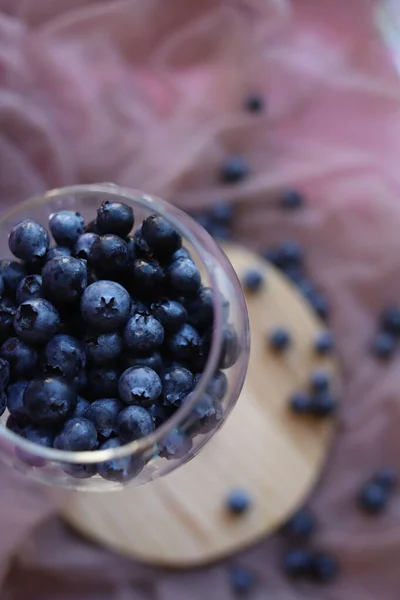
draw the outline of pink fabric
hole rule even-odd
[[[379,310],[388,303],[399,302],[400,144],[400,82],[372,23],[373,0],[269,0],[134,1],[130,0],[0,0],[0,195],[3,207],[51,187],[81,182],[112,181],[148,190],[187,208],[200,208],[222,197],[237,203],[236,237],[257,249],[291,235],[305,244],[311,273],[328,295],[333,307],[332,325],[338,341],[344,386],[338,436],[324,475],[310,502],[322,523],[316,543],[337,553],[343,565],[342,576],[328,588],[289,585],[279,573],[278,558],[283,543],[275,536],[244,553],[239,559],[255,569],[262,580],[253,600],[270,597],[276,600],[397,600],[400,588],[400,500],[397,494],[385,515],[371,520],[356,511],[354,497],[359,486],[377,466],[388,463],[400,469],[399,405],[400,357],[384,367],[370,358],[368,350]],[[0,562],[11,565],[1,591],[2,600],[124,600],[128,599],[187,600],[226,600],[230,598],[225,569],[220,564],[194,573],[164,572],[116,556],[73,535],[52,515],[55,509],[45,498],[44,492],[1,467]],[[239,187],[221,189],[216,176],[220,162],[227,152],[244,154],[249,160],[252,176]],[[292,183],[308,192],[309,209],[296,215],[281,214],[271,204],[279,187]],[[267,99],[267,112],[260,116],[243,113],[243,97],[250,91],[261,91]]]

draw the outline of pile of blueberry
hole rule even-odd
[[[65,210],[52,214],[49,219],[49,228],[57,246],[51,248],[49,232],[40,224],[29,219],[18,223],[9,234],[9,249],[20,261],[0,260],[0,368],[1,414],[8,408],[7,428],[32,442],[66,451],[87,451],[117,447],[149,434],[182,406],[195,386],[206,363],[210,347],[214,319],[211,289],[202,285],[200,273],[187,249],[182,246],[182,238],[169,222],[157,215],[148,216],[133,234],[134,214],[131,207],[121,203],[104,201],[97,212],[97,218],[86,226],[80,214]],[[227,380],[223,370],[217,370],[207,392],[193,411],[190,435],[210,431],[222,417],[221,400],[227,391]],[[98,472],[103,478],[119,481],[132,477],[143,468],[143,461],[127,458],[96,465],[71,465],[67,471],[77,477],[89,477]],[[157,450],[163,458],[177,458],[191,449],[191,439],[187,432],[174,431]],[[229,368],[235,361],[239,350],[234,328],[226,323],[220,369]]]

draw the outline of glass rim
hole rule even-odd
[[[221,255],[229,262],[224,252],[211,236],[193,219],[185,212],[173,205],[155,196],[111,183],[98,183],[76,185],[53,189],[40,196],[35,196],[19,203],[0,217],[0,223],[22,211],[46,204],[46,202],[69,195],[86,194],[108,194],[115,199],[117,195],[146,209],[152,209],[174,225],[182,236],[193,246],[210,280],[214,313],[214,323],[211,346],[206,365],[197,384],[189,395],[187,400],[166,422],[155,428],[153,432],[139,439],[115,448],[79,452],[62,450],[41,446],[25,439],[0,424],[0,436],[22,449],[41,458],[53,461],[76,464],[92,464],[125,457],[142,454],[153,447],[181,424],[206,391],[215,372],[218,368],[222,344],[222,325],[223,321],[222,306],[218,299],[218,284],[216,274],[208,267],[207,253],[201,240],[202,236],[215,252]],[[246,315],[247,311],[244,298],[242,294],[239,300]],[[191,219],[191,230],[186,227],[184,220]],[[236,280],[239,284],[234,268],[231,267]]]

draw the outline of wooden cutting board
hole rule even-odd
[[[92,494],[68,493],[63,511],[64,518],[81,533],[91,539],[131,557],[159,565],[174,567],[192,567],[222,558],[260,540],[281,525],[295,509],[303,504],[319,476],[327,454],[334,429],[334,420],[319,421],[292,415],[287,407],[288,398],[295,390],[306,389],[310,371],[322,367],[332,372],[335,391],[338,391],[337,369],[333,358],[318,358],[313,351],[313,339],[323,326],[297,291],[278,271],[254,254],[238,246],[229,245],[224,248],[240,279],[247,267],[258,265],[265,275],[265,285],[262,291],[247,296],[252,338],[251,357],[246,383],[238,403],[225,425],[194,460],[165,477],[140,487],[127,488],[124,492]],[[234,488],[244,488],[252,496],[253,508],[241,517],[232,517],[225,508],[226,495]],[[276,326],[285,326],[292,333],[293,345],[285,355],[279,356],[270,351],[266,343],[267,333]]]

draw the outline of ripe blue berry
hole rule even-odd
[[[6,259],[2,259],[0,262],[0,273],[5,287],[5,291],[12,296],[14,295],[18,286],[21,281],[27,274],[25,267],[20,263]]]
[[[33,376],[37,366],[38,358],[37,351],[18,338],[14,337],[6,340],[0,348],[0,356],[9,362],[11,377],[14,380],[27,379]]]
[[[7,386],[9,382],[10,378],[10,365],[8,361],[2,358],[0,358],[0,392],[3,392]]]
[[[145,316],[138,314],[129,319],[125,327],[123,335],[123,341],[126,347],[138,355],[144,355],[152,353],[160,347],[164,340],[164,330],[160,322],[152,316]]]
[[[131,300],[128,292],[117,282],[101,280],[92,284],[86,288],[82,296],[81,303],[81,311],[83,319],[94,328],[101,332],[110,332],[116,330],[128,321],[131,305]]]
[[[30,419],[35,423],[39,425],[56,425],[65,422],[72,414],[76,407],[76,394],[72,386],[68,385],[66,381],[60,378],[50,377],[40,379],[31,380],[25,390],[23,402],[27,413]]]
[[[185,323],[180,329],[167,339],[167,346],[174,359],[189,362],[196,358],[201,349],[201,338],[197,330],[189,324]]]
[[[99,237],[96,233],[85,233],[78,237],[73,249],[73,253],[76,258],[82,259],[88,261],[90,255],[91,249],[94,243]]]
[[[232,156],[227,158],[221,166],[220,173],[220,178],[223,183],[231,184],[236,183],[243,181],[249,174],[249,168],[247,163],[243,157],[237,156]]]
[[[163,372],[164,368],[163,360],[161,355],[158,351],[148,356],[141,357],[131,353],[124,352],[122,358],[122,363],[125,370],[130,367],[139,366],[146,366],[157,372],[159,375]]]
[[[113,362],[121,355],[122,349],[122,339],[119,333],[115,332],[107,333],[88,335],[85,339],[85,346],[88,360],[92,363],[99,366],[105,366]]]
[[[67,421],[59,435],[54,439],[54,447],[61,450],[78,452],[83,451],[89,451],[95,449],[97,445],[97,433],[95,425],[89,420],[85,418],[75,418]]]
[[[400,308],[396,307],[389,307],[382,312],[381,319],[380,318],[382,329],[395,336],[400,336]]]
[[[291,578],[308,577],[310,576],[313,563],[313,555],[310,550],[303,548],[295,548],[297,549],[292,549],[285,552],[282,565],[284,574]]]
[[[13,227],[9,236],[9,247],[11,252],[18,258],[25,261],[32,261],[38,258],[44,257],[49,247],[49,235],[45,228],[40,224],[31,220],[25,220]]]
[[[222,406],[218,400],[205,393],[201,398],[193,410],[189,420],[190,430],[194,433],[204,434],[214,430],[221,421],[223,416]]]
[[[253,571],[252,572],[248,567],[236,565],[229,568],[229,579],[230,587],[233,593],[237,596],[243,597],[246,596],[252,592],[256,585],[257,581],[256,577]]]
[[[164,218],[158,215],[151,215],[143,221],[141,229],[141,234],[153,253],[164,257],[172,254],[181,248],[182,244],[182,237],[170,223]]]
[[[311,414],[312,399],[309,395],[301,392],[296,392],[290,397],[289,404],[290,408],[293,413],[301,415],[307,414]]]
[[[169,284],[170,284],[171,288],[175,293],[184,295],[196,293],[199,289],[201,284],[201,279],[200,274],[194,262],[190,259],[184,258],[180,258],[173,263],[168,267],[166,272]]]
[[[29,382],[27,381],[19,381],[15,383],[8,386],[7,393],[7,406],[9,411],[12,416],[19,420],[28,420],[28,414],[24,402],[24,394],[26,389]]]
[[[14,317],[14,327],[17,334],[23,341],[35,344],[46,343],[58,331],[60,324],[60,315],[52,304],[43,298],[37,298],[35,299],[26,301],[19,306]]]
[[[22,435],[21,434],[23,430],[29,423],[28,417],[26,416],[18,418],[17,418],[10,414],[6,422],[6,428],[18,435]]]
[[[126,270],[129,263],[129,256],[128,247],[125,241],[118,236],[111,234],[106,234],[97,238],[92,245],[89,256],[89,265],[94,268],[99,277],[106,279],[115,279]]]
[[[7,407],[7,396],[5,392],[3,391],[4,392],[0,392],[0,415],[1,417],[4,413]]]
[[[90,478],[97,474],[97,464],[86,464],[73,463],[66,465],[65,464],[63,468],[64,472],[73,477],[79,479],[85,479]]]
[[[174,428],[160,443],[159,456],[170,460],[179,459],[188,455],[192,447],[192,438],[182,432]]]
[[[275,329],[270,333],[269,338],[269,345],[271,349],[278,353],[282,353],[290,347],[291,343],[291,338],[290,333],[285,329],[281,327]]]
[[[380,486],[385,490],[389,492],[393,491],[397,484],[398,480],[398,476],[395,470],[389,467],[385,467],[379,469],[374,476],[374,482]]]
[[[118,388],[119,394],[125,404],[136,404],[148,407],[153,404],[160,396],[162,389],[162,384],[159,375],[154,371],[148,367],[142,366],[131,367],[124,371],[119,380]]]
[[[313,393],[317,394],[321,394],[327,392],[330,386],[330,374],[321,369],[313,372],[310,377],[310,388]]]
[[[377,483],[372,482],[364,485],[361,489],[358,495],[358,503],[361,509],[370,514],[376,515],[382,513],[387,506],[389,497],[386,489]]]
[[[56,243],[60,246],[72,247],[76,242],[80,235],[82,235],[84,230],[84,221],[82,216],[77,212],[66,210],[62,210],[50,215],[49,220],[49,228]]]
[[[230,491],[226,499],[226,506],[229,512],[235,515],[241,515],[246,512],[250,508],[252,503],[251,498],[249,494],[246,490],[242,489],[235,489]]]
[[[396,337],[393,334],[386,331],[380,331],[376,336],[372,348],[373,352],[377,358],[382,360],[386,360],[390,358],[394,353],[396,349],[397,343]]]
[[[339,565],[337,559],[332,555],[325,552],[313,552],[310,576],[311,578],[320,583],[327,583],[335,579],[339,572]]]
[[[54,434],[52,430],[47,428],[39,427],[31,425],[27,425],[21,432],[20,435],[25,439],[33,443],[41,445],[49,448],[53,446],[54,438]]]
[[[144,460],[139,456],[126,456],[128,457],[111,459],[98,464],[98,472],[100,476],[107,480],[122,483],[124,483],[132,479],[141,472],[144,466]],[[112,438],[103,443],[99,450],[118,448],[121,446],[121,442],[116,438]]]
[[[126,204],[117,202],[112,202],[105,200],[97,211],[96,228],[98,233],[105,234],[115,234],[123,237],[128,236],[134,225],[134,215],[132,207]]]
[[[83,344],[77,339],[69,335],[61,334],[56,335],[48,342],[44,351],[46,369],[65,378],[71,379],[77,375],[86,365],[86,354]]]
[[[21,280],[17,288],[16,292],[16,296],[17,304],[21,304],[26,301],[38,298],[43,297],[42,280],[41,276],[37,274],[31,274],[33,275],[28,275]]]
[[[51,248],[47,251],[44,260],[45,264],[46,263],[55,258],[58,258],[67,256],[71,256],[71,249],[63,246],[55,246],[57,247]]]
[[[86,418],[93,422],[100,437],[103,438],[108,438],[117,433],[117,424],[118,416],[124,406],[121,401],[115,398],[101,398],[91,403],[86,413]]]
[[[130,442],[148,435],[153,432],[155,428],[153,418],[149,411],[141,406],[131,405],[123,409],[120,413],[117,420],[118,424],[118,435],[121,440],[126,443]]]
[[[88,400],[80,396],[77,397],[77,402],[75,410],[71,417],[72,418],[77,418],[86,417],[86,415],[87,411],[91,404]]]
[[[105,398],[115,398],[118,393],[118,384],[120,371],[114,368],[102,367],[104,368],[94,368],[87,372],[88,384],[88,392],[93,399]]]
[[[219,365],[220,369],[227,369],[233,366],[236,362],[238,358],[240,349],[239,342],[236,331],[233,325],[228,324],[224,326],[222,334],[221,355]],[[203,346],[203,354],[205,359],[207,358],[209,351],[209,346]],[[203,338],[204,343],[208,338]]]
[[[314,349],[317,355],[323,356],[327,355],[331,353],[334,347],[334,343],[333,336],[331,332],[326,330],[327,331],[319,331],[314,340]]]
[[[287,209],[299,209],[303,207],[304,203],[304,198],[300,192],[294,189],[287,189],[282,192],[279,198],[279,202],[282,208]]]
[[[148,298],[160,297],[163,291],[164,275],[164,271],[160,265],[155,260],[138,258],[133,263],[133,267],[132,271],[133,277],[133,287],[136,293],[143,297]]]
[[[0,338],[4,339],[8,337],[14,333],[14,326],[13,328],[15,313],[16,315],[16,307],[13,303],[9,298],[5,297],[0,300]]]
[[[311,413],[314,417],[323,419],[332,416],[336,412],[337,408],[337,402],[336,398],[327,392],[319,393],[312,397],[311,404]]]
[[[264,100],[262,96],[258,94],[252,94],[248,96],[247,97],[245,101],[245,107],[247,111],[254,113],[258,113],[263,111],[264,107]]]
[[[224,397],[228,389],[228,381],[226,376],[223,371],[217,371],[213,377],[207,389],[207,391],[211,396],[220,400]]]
[[[87,271],[85,263],[81,260],[71,257],[65,257],[55,258],[46,263],[42,271],[42,283],[47,297],[56,304],[68,304],[77,302],[80,298],[87,285]]]
[[[184,306],[180,303],[174,300],[167,300],[169,299],[151,305],[152,315],[160,322],[167,333],[171,333],[175,332],[186,322],[187,316],[187,312]]]
[[[297,511],[286,523],[283,528],[283,532],[286,537],[293,541],[301,540],[302,541],[308,540],[316,531],[317,523],[313,513],[308,509],[304,508]]]
[[[171,405],[179,407],[194,387],[194,378],[192,373],[184,367],[177,366],[169,368],[165,371],[163,379],[163,402],[166,406]]]
[[[203,331],[213,325],[214,315],[213,300],[213,296],[211,288],[201,287],[198,293],[192,298],[186,302],[186,307],[188,314],[190,324],[200,331]]]
[[[263,287],[264,283],[264,278],[262,273],[258,269],[254,268],[249,268],[243,275],[242,283],[245,291],[254,293],[259,291]]]

